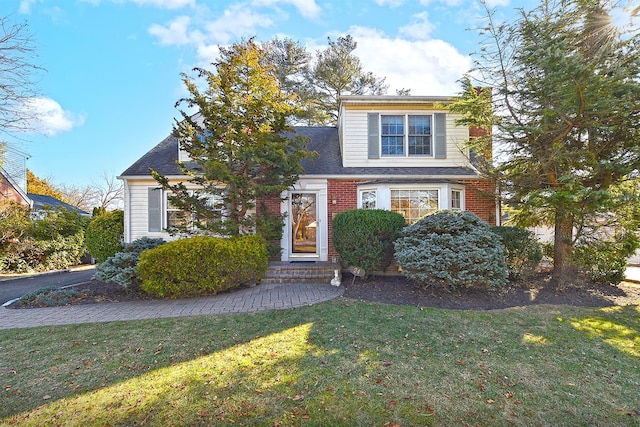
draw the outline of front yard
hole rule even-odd
[[[388,425],[593,426],[640,425],[640,311],[638,306],[595,308],[543,305],[488,311],[464,311],[396,306],[342,299],[300,309],[251,314],[52,327],[0,331],[0,371],[2,375],[0,425],[311,425]]]

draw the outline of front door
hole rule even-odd
[[[317,208],[317,194],[312,192],[293,192],[290,198],[291,207],[290,211],[291,215],[291,252],[293,256],[315,255],[318,253],[317,244],[318,229]]]

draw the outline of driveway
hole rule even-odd
[[[0,280],[0,306],[6,302],[20,297],[30,292],[46,286],[50,286],[63,287],[83,283],[91,280],[95,272],[95,267],[79,269],[78,270],[58,272],[4,280]]]

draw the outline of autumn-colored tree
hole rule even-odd
[[[27,168],[27,193],[34,194],[50,196],[62,201],[67,202],[66,198],[63,195],[62,191],[52,184],[46,179],[39,178],[31,171]]]
[[[260,232],[254,210],[258,198],[280,197],[281,192],[291,188],[303,171],[300,161],[311,155],[305,148],[305,139],[296,135],[288,123],[297,110],[297,96],[283,92],[270,66],[265,63],[263,50],[250,40],[220,48],[221,57],[212,71],[200,68],[194,69],[198,77],[204,80],[206,86],[202,91],[193,78],[183,73],[183,80],[190,95],[178,103],[199,111],[194,115],[183,110],[173,129],[182,150],[186,151],[193,162],[179,164],[184,174],[189,175],[189,182],[198,185],[198,190],[190,190],[182,183],[172,186],[167,178],[152,171],[153,176],[164,188],[171,191],[170,202],[176,207],[187,213],[177,231],[187,232],[195,229],[223,235],[235,235],[256,231]]]

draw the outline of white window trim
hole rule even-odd
[[[170,205],[168,198],[170,191],[163,190],[162,213],[162,226],[163,230],[167,230],[169,226],[169,212],[172,211],[179,212],[181,209],[169,209]],[[190,221],[191,225],[187,228],[190,230],[197,230],[193,224],[193,220]],[[188,189],[189,193],[193,194],[198,189]]]
[[[466,210],[465,199],[465,194],[466,190],[464,186],[448,183],[403,184],[383,183],[379,184],[369,184],[358,186],[358,208],[362,209],[362,193],[368,191],[376,191],[376,209],[380,209],[391,210],[391,190],[438,190],[438,210],[451,210],[451,191],[461,191],[461,199],[462,211]]]
[[[372,189],[366,188],[368,189],[359,189],[358,192],[358,199],[357,203],[359,208],[364,209],[363,205],[364,201],[363,197],[363,193],[371,192],[374,193],[375,201],[375,207],[372,209],[379,209],[378,197],[378,193],[377,188],[370,188]]]
[[[435,158],[434,125],[434,113],[422,113],[415,112],[411,113],[391,112],[381,112],[379,122],[379,152],[380,158]],[[430,140],[430,148],[431,154],[417,154],[409,155],[409,116],[426,116],[430,117],[430,132],[429,136]],[[403,154],[400,155],[396,154],[383,154],[382,140],[384,136],[382,132],[382,124],[384,116],[403,116],[403,126],[404,130],[403,139]]]

